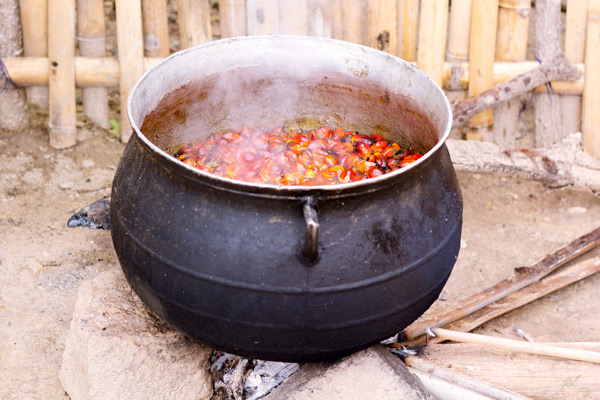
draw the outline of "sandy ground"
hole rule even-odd
[[[58,399],[67,398],[60,385],[58,374],[78,285],[103,271],[118,267],[109,232],[65,227],[70,214],[110,191],[111,181],[124,146],[107,132],[83,126],[79,131],[77,147],[65,151],[49,148],[46,128],[34,121],[33,128],[18,133],[0,132],[0,399]],[[599,197],[583,188],[549,189],[538,183],[508,177],[459,173],[464,199],[464,227],[461,253],[441,300],[434,304],[433,309],[445,307],[508,276],[514,267],[531,264],[556,248],[597,227],[600,216]],[[538,341],[600,341],[600,318],[598,296],[600,278],[598,274],[489,323],[478,331],[511,338],[510,328],[518,325]]]

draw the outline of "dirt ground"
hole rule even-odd
[[[81,282],[109,269],[119,268],[109,232],[65,227],[69,216],[84,206],[109,192],[113,175],[124,146],[106,131],[84,126],[79,129],[77,147],[65,150],[54,150],[48,144],[47,130],[39,118],[32,122],[33,128],[20,132],[0,131],[0,306],[0,399],[68,399],[61,387],[58,375],[77,291]],[[600,216],[600,199],[584,188],[548,189],[539,183],[519,180],[512,177],[458,173],[464,199],[464,226],[461,252],[447,287],[433,309],[445,307],[508,276],[514,267],[531,264],[556,248],[597,227]],[[600,341],[600,318],[598,296],[599,274],[557,292],[485,325],[478,331],[493,335],[511,337],[511,328],[518,325],[537,341]]]

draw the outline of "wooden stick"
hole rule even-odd
[[[573,0],[569,0],[566,14],[565,56],[573,63],[583,63],[585,50],[585,41],[587,10],[587,1]],[[582,102],[581,96],[575,95],[561,95],[561,116],[564,132],[581,132]]]
[[[594,258],[563,268],[565,269],[515,292],[487,306],[445,326],[445,328],[457,331],[468,332],[480,326],[489,321],[553,292],[594,274],[600,271],[600,258]],[[424,335],[422,337],[410,343],[410,345],[416,345],[426,343]],[[429,344],[440,343],[442,340],[438,338],[429,339]]]
[[[24,50],[23,55],[27,57],[47,57],[48,53],[48,9],[47,0],[20,0],[20,8]],[[48,109],[48,87],[42,86],[33,86],[26,88],[27,97],[27,101],[43,108]]]
[[[147,57],[166,57],[170,55],[167,8],[167,0],[142,0],[142,16],[144,44],[144,55]]]
[[[585,74],[583,100],[583,119],[582,121],[583,145],[587,152],[596,158],[600,157],[600,111],[600,74],[597,72],[600,71],[600,0],[589,0],[588,7],[586,48],[585,60],[588,67]]]
[[[400,0],[398,7],[398,56],[410,62],[413,62],[417,60],[417,38],[418,34],[419,6],[420,0]]]
[[[495,399],[512,400],[528,400],[529,398],[513,392],[495,387],[486,382],[478,380],[446,370],[442,370],[435,365],[427,362],[419,358],[410,356],[404,356],[403,360],[412,372],[416,370],[460,386],[477,392],[484,395],[489,396]]]
[[[48,0],[48,24],[51,28],[48,35],[49,71],[49,123],[50,143],[52,147],[60,149],[70,147],[76,144],[76,119],[74,58],[75,44],[75,0]]]
[[[529,17],[531,5],[530,0],[499,0],[498,29],[496,49],[496,61],[525,61],[527,50],[527,39],[529,23]],[[498,105],[493,110],[494,125],[493,130],[493,141],[503,149],[511,149],[515,147],[516,134],[518,129],[521,102],[519,98],[514,98]]]
[[[212,30],[210,22],[210,11],[208,1],[181,0],[177,0],[178,19],[180,31],[181,43],[181,49],[185,49],[194,46],[205,43],[212,40]]]
[[[471,23],[469,57],[469,79],[468,95],[472,97],[480,94],[489,88],[493,85],[493,67],[495,50],[498,15],[498,0],[473,0],[473,4],[471,18]],[[471,128],[483,128],[491,126],[493,121],[492,110],[488,109],[470,118],[467,124]]]
[[[419,37],[417,59],[417,67],[427,74],[440,86],[443,84],[443,70],[445,51],[448,14],[448,8],[449,4],[448,0],[422,0],[420,11],[420,18]]]
[[[544,63],[538,67],[525,73],[524,73],[483,92],[477,96],[469,98],[453,107],[453,126],[460,126],[472,116],[482,111],[534,89],[538,86],[550,81],[575,79],[579,76],[579,72],[565,57],[560,57]]]
[[[309,32],[309,0],[297,0],[293,1],[283,0],[279,0],[278,4],[279,14],[279,33],[293,35],[307,35]],[[320,19],[322,29],[323,21],[323,17],[321,14]]]
[[[105,57],[105,35],[104,12],[104,4],[103,0],[77,0],[77,36],[80,55],[88,57]],[[108,94],[106,87],[91,87],[82,89],[83,114],[93,123],[108,130],[109,122]]]
[[[368,0],[368,20],[369,46],[395,55],[397,50],[397,0]]]
[[[472,3],[473,0],[453,0],[451,6],[449,23],[448,42],[446,56],[449,61],[464,61],[468,60],[469,52],[470,24],[464,21],[471,21]]]
[[[453,400],[494,400],[493,398],[455,384],[449,382],[418,370],[409,368],[410,372],[417,376],[427,391],[433,396],[438,399]]]
[[[134,84],[144,71],[143,54],[143,37],[141,9],[141,0],[116,0],[117,39],[120,77],[119,81],[121,122],[121,138],[122,142],[127,142],[132,133],[132,129],[127,114],[127,99],[130,91]]]
[[[600,363],[600,352],[576,349],[571,349],[545,344],[519,341],[515,340],[488,336],[470,333],[460,332],[439,328],[435,328],[431,330],[435,336],[441,339],[459,342],[483,345],[514,351],[519,351],[527,353],[588,362],[596,363]]]
[[[563,55],[560,48],[561,26],[561,10],[560,0],[545,0],[536,2],[535,31],[536,54],[542,63]],[[546,147],[554,143],[566,135],[566,132],[562,132],[560,118],[561,114],[559,97],[551,92],[545,93],[535,93],[534,100],[535,140],[535,147]]]
[[[425,333],[428,328],[444,326],[499,300],[518,290],[534,283],[566,263],[600,244],[600,227],[593,231],[580,237],[547,256],[530,267],[517,269],[511,276],[495,285],[456,304],[452,308],[430,317],[418,320],[403,331],[399,336],[408,340],[415,338]]]
[[[219,5],[219,11],[221,30],[221,37],[226,38],[244,36],[247,34],[247,30],[246,25],[247,21],[246,8],[246,0],[220,0]]]
[[[247,25],[248,35],[262,35],[279,34],[279,0],[247,0]]]

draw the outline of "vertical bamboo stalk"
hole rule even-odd
[[[48,54],[48,11],[47,0],[20,0],[20,6],[24,53],[24,57],[46,57]],[[33,86],[26,88],[27,100],[31,103],[46,109],[48,108],[48,86]]]
[[[585,41],[587,10],[587,1],[577,0],[569,0],[567,4],[565,48],[565,56],[573,63],[583,63],[585,50]],[[581,96],[571,95],[561,95],[561,104],[563,131],[567,133],[581,131],[582,101]]]
[[[472,8],[472,0],[453,0],[451,6],[449,21],[448,44],[446,54],[448,61],[455,61],[459,62],[468,61],[469,54],[470,24]]]
[[[496,47],[496,61],[521,61],[526,59],[528,30],[531,5],[530,0],[499,0],[498,29]],[[493,113],[494,124],[493,131],[493,141],[504,149],[514,148],[521,104],[518,98],[506,102],[494,108]]]
[[[279,34],[302,35],[306,36],[309,32],[308,21],[309,9],[307,0],[296,0],[292,1],[286,0],[278,0],[279,28]]]
[[[178,19],[181,39],[181,48],[183,49],[205,43],[212,40],[212,30],[210,22],[210,6],[208,0],[177,0]]]
[[[446,58],[449,62],[453,62],[452,71],[451,75],[444,87],[447,97],[451,102],[465,100],[467,93],[466,86],[465,88],[458,78],[461,74],[457,73],[462,70],[460,63],[468,61],[470,32],[470,24],[472,8],[472,0],[452,0],[451,5],[449,18],[448,41],[446,52]],[[456,139],[462,139],[463,125],[451,130],[450,137]]]
[[[129,92],[137,80],[144,73],[143,56],[143,38],[141,4],[141,0],[116,0],[117,43],[120,74],[119,84],[120,94],[121,130],[121,142],[127,142],[132,133],[132,129],[127,114],[127,100]]]
[[[417,47],[418,26],[419,18],[420,0],[399,0],[398,5],[397,25],[398,27],[398,48],[397,55],[407,61],[412,62],[416,61],[417,57],[416,53]]]
[[[279,34],[279,0],[247,0],[247,23],[248,35],[260,35]]]
[[[355,43],[366,44],[364,37],[366,32],[366,25],[364,16],[365,14],[364,6],[366,5],[366,1],[356,0],[341,0],[341,10],[342,38],[343,40]]]
[[[585,70],[583,100],[583,117],[582,121],[583,141],[583,146],[588,153],[597,158],[600,158],[600,48],[600,0],[589,0],[587,15],[587,32],[585,50]]]
[[[314,36],[341,39],[342,33],[341,8],[341,0],[308,0],[308,36]]]
[[[246,5],[246,0],[220,0],[219,5],[219,10],[221,29],[221,34],[222,38],[245,36],[247,33],[246,22],[247,24]]]
[[[104,4],[103,0],[77,0],[77,37],[80,55],[88,57],[105,57],[105,35],[104,12]],[[109,124],[109,114],[107,89],[104,87],[90,87],[82,89],[83,114],[93,123],[108,130]]]
[[[397,51],[397,0],[368,0],[368,18],[369,46],[395,55]]]
[[[440,86],[443,84],[443,72],[445,53],[447,29],[449,0],[421,0],[419,39],[418,43],[417,64],[418,68],[427,74]]]
[[[49,75],[49,123],[50,145],[55,148],[66,148],[76,144],[76,120],[74,54],[75,50],[75,0],[48,0],[48,24],[50,28],[48,33]]]
[[[144,49],[144,53],[146,57],[166,57],[170,55],[167,8],[167,0],[142,0],[142,17],[143,27]]]
[[[496,39],[498,15],[498,0],[473,0],[472,8],[469,53],[469,81],[468,96],[474,96],[490,88],[493,84],[493,68],[495,52]],[[467,134],[467,138],[478,139],[482,137],[487,140],[491,139],[487,135],[481,128],[487,128],[493,124],[493,111],[489,109],[473,117],[468,121],[467,126],[474,129]]]
[[[537,0],[535,6],[535,33],[536,55],[542,62],[550,60],[562,54],[560,46],[561,30],[561,0]],[[561,130],[562,125],[561,118],[561,104],[559,95],[550,93],[536,93],[534,97],[535,147],[547,147],[564,137],[566,133]]]

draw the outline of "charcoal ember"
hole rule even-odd
[[[91,229],[97,229],[110,230],[111,225],[110,214],[110,210],[111,196],[106,196],[85,207],[70,217],[67,223],[67,227],[87,227]]]

